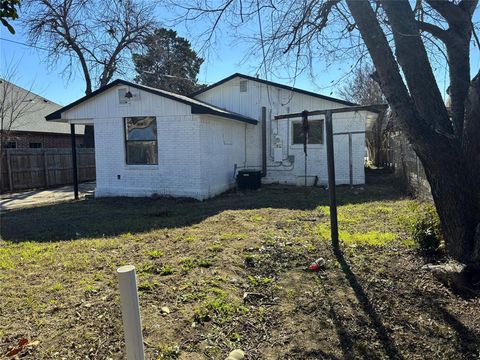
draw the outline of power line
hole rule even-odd
[[[139,70],[131,66],[127,65],[124,66],[131,71],[134,71],[138,73],[141,72],[148,75],[154,75],[162,77],[173,78],[190,81],[191,82],[195,82],[195,80],[167,74],[155,74],[151,72]],[[51,51],[47,48],[35,45],[0,37],[0,40],[35,49],[49,52]],[[66,52],[56,50],[56,52],[66,56],[71,56],[73,55]],[[203,83],[207,84],[211,84],[212,83],[206,82]]]
[[[34,48],[37,49],[49,52],[50,50],[46,48],[26,43],[0,37],[0,41],[1,40],[12,43],[25,46],[26,47]],[[68,54],[64,52],[59,52],[66,55],[68,55]]]

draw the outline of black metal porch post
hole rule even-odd
[[[338,233],[337,210],[335,180],[334,150],[333,138],[332,119],[332,112],[328,109],[325,114],[326,135],[327,155],[328,178],[328,182],[330,205],[330,211],[331,233],[332,243],[334,247],[338,249],[339,244]]]
[[[75,199],[79,199],[78,192],[78,183],[77,162],[76,142],[75,125],[76,124],[70,124],[71,135],[72,157],[73,182],[74,188],[74,195]]]

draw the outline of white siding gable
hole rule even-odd
[[[126,88],[128,91],[128,86],[118,85],[101,93],[66,111],[62,114],[64,119],[97,119],[117,117],[143,116],[151,114],[157,114],[157,116],[175,116],[190,115],[191,111],[190,106],[180,102],[156,95],[146,91],[132,88],[130,89],[132,93],[138,93],[139,98],[128,102],[127,104],[121,104],[119,100],[118,91]]]

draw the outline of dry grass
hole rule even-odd
[[[412,248],[407,229],[418,208],[416,201],[404,198],[389,185],[376,184],[360,189],[339,188],[339,219],[343,253],[333,252],[329,240],[327,193],[320,189],[305,191],[299,188],[269,186],[257,193],[229,194],[201,203],[175,200],[125,199],[88,200],[11,212],[2,217],[0,249],[0,355],[23,336],[39,344],[20,353],[26,359],[121,358],[123,354],[123,337],[115,270],[119,265],[132,264],[137,267],[147,357],[153,359],[223,359],[234,347],[245,350],[249,359],[337,359],[344,358],[467,359],[479,356],[480,299],[462,299],[443,287],[421,268],[423,263]],[[304,271],[310,261],[320,256],[326,259],[325,271],[318,273]],[[162,306],[168,306],[171,314],[162,314]]]

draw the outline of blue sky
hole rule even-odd
[[[61,60],[54,69],[48,66],[45,61],[46,52],[41,50],[31,48],[11,41],[26,43],[26,39],[20,23],[12,22],[18,33],[11,35],[4,27],[0,27],[0,60],[1,66],[12,61],[18,64],[18,75],[15,81],[18,85],[29,88],[47,98],[62,105],[72,102],[84,95],[84,81],[80,72],[77,68],[70,79],[63,78],[61,72],[67,59]],[[261,56],[253,56],[245,61],[241,61],[248,49],[248,45],[226,36],[222,36],[213,52],[212,50],[200,70],[199,81],[205,83],[213,83],[236,72],[239,72],[254,76],[258,70]],[[294,86],[332,96],[336,95],[335,88],[331,84],[338,81],[348,70],[350,64],[336,64],[328,66],[323,61],[318,61],[315,65],[314,70],[316,74],[322,74],[313,80],[307,75],[302,75],[296,79]],[[472,72],[476,73],[480,67],[480,56],[478,48],[472,46],[471,55]],[[445,89],[444,79],[448,79],[445,67],[441,65],[435,70],[441,90]],[[269,74],[269,80],[290,84],[287,72],[275,71],[282,79],[276,78]],[[181,26],[176,28],[179,35],[189,37],[185,27]],[[474,18],[479,19],[478,10]],[[132,72],[131,78],[125,78],[131,81],[134,75]],[[261,77],[265,77],[261,71]]]

